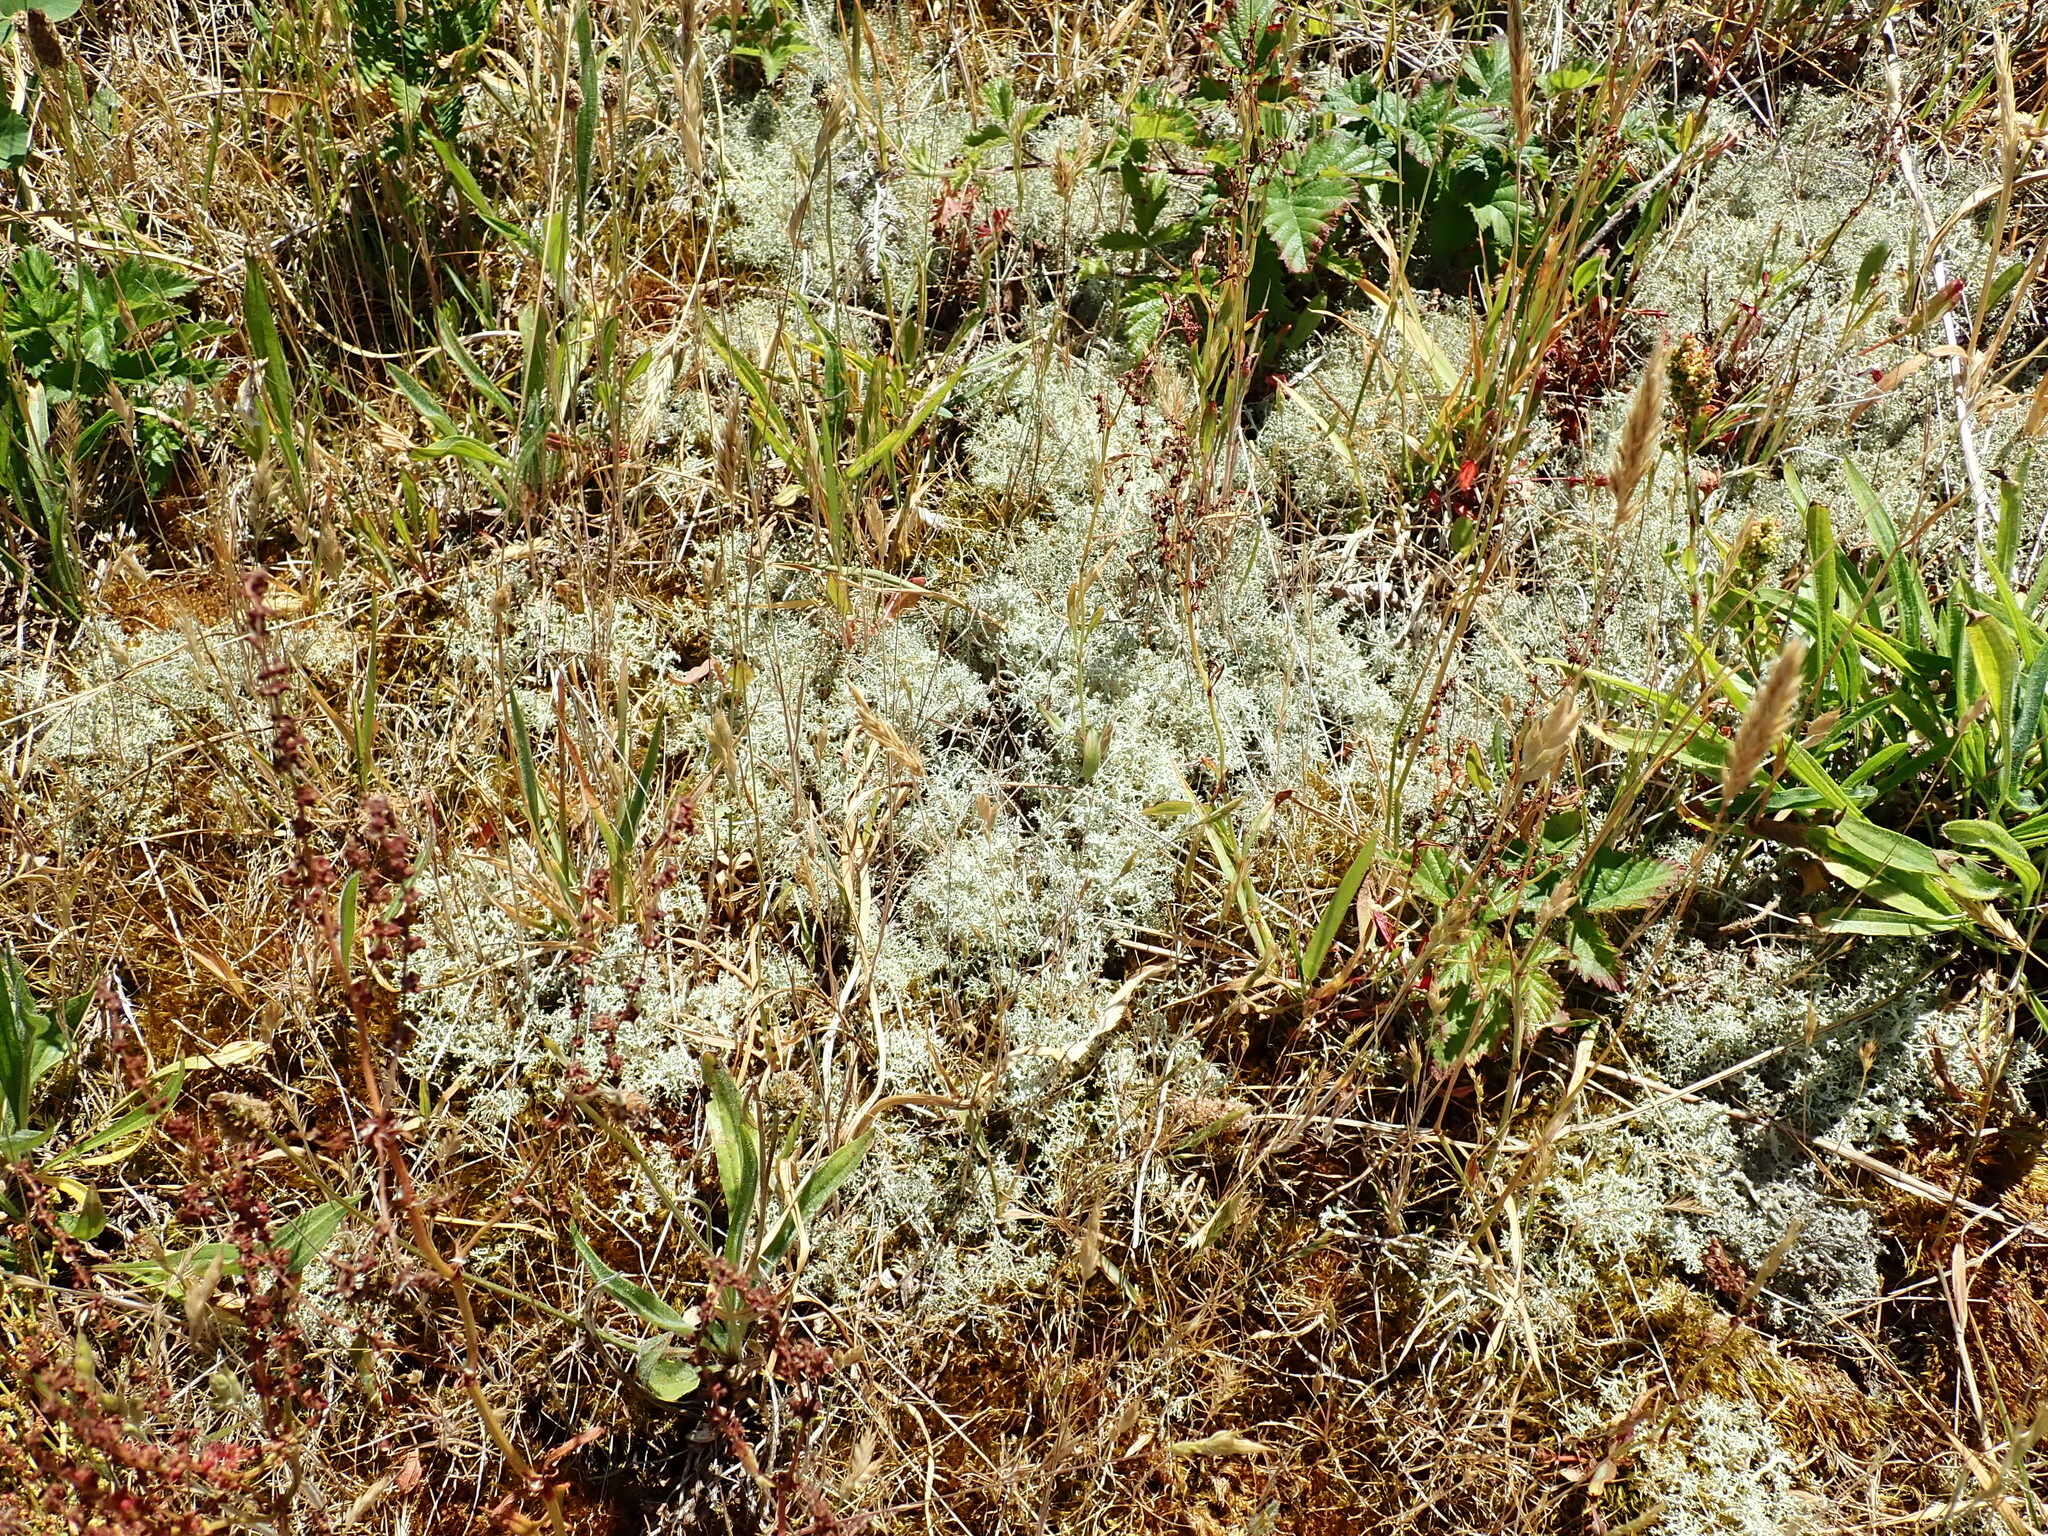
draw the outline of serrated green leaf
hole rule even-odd
[[[1444,906],[1451,901],[1460,882],[1446,852],[1440,848],[1432,846],[1422,850],[1416,860],[1411,879],[1413,888],[1436,906]]]
[[[1661,860],[1603,852],[1594,858],[1582,882],[1577,907],[1588,914],[1639,909],[1650,905],[1658,895],[1680,872],[1677,866]]]
[[[1350,180],[1319,174],[1296,177],[1282,174],[1267,182],[1261,222],[1287,270],[1299,275],[1310,271],[1313,255],[1344,208],[1352,201],[1357,192]]]
[[[1223,25],[1216,34],[1216,45],[1231,68],[1244,73],[1261,61],[1266,43],[1266,32],[1275,15],[1279,0],[1238,0],[1225,13]]]
[[[1561,1013],[1563,997],[1562,987],[1550,967],[1571,958],[1564,948],[1548,940],[1541,940],[1525,954],[1516,973],[1516,1002],[1525,1025],[1532,1027],[1548,1025]]]
[[[1505,104],[1511,99],[1512,63],[1507,39],[1504,33],[1473,49],[1463,65],[1461,86],[1491,102]]]
[[[1565,926],[1565,945],[1573,970],[1588,982],[1611,990],[1618,987],[1619,953],[1602,932],[1597,921],[1584,913],[1573,913]]]
[[[1393,170],[1384,146],[1361,135],[1334,129],[1309,145],[1287,170],[1294,176],[1334,176],[1354,179],[1390,177]]]
[[[1199,123],[1194,113],[1176,100],[1142,92],[1132,107],[1127,132],[1132,140],[1143,142],[1172,142],[1193,146],[1201,141]]]

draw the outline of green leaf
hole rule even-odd
[[[96,1187],[88,1184],[77,1185],[78,1210],[60,1215],[58,1222],[67,1234],[76,1239],[89,1242],[96,1238],[105,1230],[107,1223],[102,1202]]]
[[[39,1146],[47,1142],[55,1133],[51,1131],[23,1130],[0,1131],[0,1164],[24,1159]]]
[[[1561,985],[1552,971],[1553,966],[1570,958],[1567,950],[1550,940],[1537,940],[1519,958],[1514,977],[1516,1005],[1525,1024],[1533,1028],[1549,1025],[1562,1011],[1563,994]]]
[[[299,448],[294,429],[294,388],[281,337],[276,326],[266,278],[253,255],[245,260],[244,301],[244,324],[252,355],[262,363],[262,397],[265,408],[266,439],[279,449],[295,499],[300,497],[303,484]]]
[[[338,906],[337,943],[340,963],[345,975],[352,967],[358,930],[360,889],[360,871],[350,873],[343,885]]]
[[[507,697],[515,760],[523,799],[530,827],[535,838],[545,849],[549,834],[549,820],[544,806],[530,734],[516,688],[507,691]]]
[[[1192,146],[1201,143],[1199,123],[1194,113],[1177,101],[1147,91],[1141,93],[1132,106],[1127,131],[1132,140],[1142,142],[1174,142]]]
[[[1885,937],[1928,937],[1965,926],[1968,920],[1960,916],[1933,918],[1874,908],[1856,908],[1820,923],[1823,931]]]
[[[2021,535],[2022,511],[2022,490],[2019,481],[2003,478],[1999,486],[2000,514],[1995,535],[1994,572],[2008,580],[2014,569]],[[1998,283],[1994,283],[1992,290],[1983,300],[1981,312],[1987,313],[1999,303]],[[2016,261],[1997,282],[2008,283],[2023,272],[2028,263]]]
[[[1619,955],[1612,943],[1604,936],[1596,919],[1582,913],[1573,913],[1565,927],[1565,946],[1572,968],[1587,981],[1610,990],[1618,988]]]
[[[36,1085],[69,1053],[69,1044],[59,1018],[62,1007],[46,1013],[38,1006],[29,989],[25,970],[16,954],[0,952],[0,1112],[0,1131],[25,1131]]]
[[[2006,755],[2010,777],[2006,790],[2008,796],[2018,783],[2025,759],[2036,738],[2043,709],[2044,693],[2048,693],[2048,643],[2039,647],[2018,678],[2014,693],[2013,717]]]
[[[1942,875],[1943,867],[1935,850],[1909,836],[1860,819],[1846,819],[1832,828],[1820,829],[1815,832],[1815,846],[1855,861],[1870,873],[1910,873],[1934,876]]]
[[[1506,104],[1511,99],[1512,63],[1507,40],[1504,34],[1473,49],[1463,66],[1461,86],[1485,99],[1498,104]]]
[[[307,1209],[274,1234],[273,1246],[288,1253],[288,1270],[296,1276],[330,1244],[351,1209],[346,1203],[332,1201]]]
[[[1376,845],[1369,841],[1361,846],[1346,869],[1302,955],[1300,975],[1303,986],[1314,985],[1376,854]]]
[[[1391,163],[1383,146],[1359,135],[1341,130],[1333,130],[1309,145],[1288,169],[1292,175],[1340,176],[1350,178],[1386,178],[1392,175]]]
[[[700,1373],[687,1356],[660,1338],[646,1340],[636,1354],[636,1376],[640,1383],[656,1400],[666,1403],[676,1402],[698,1389],[701,1381]]]
[[[1962,906],[1952,897],[1942,877],[1911,874],[1893,875],[1874,875],[1854,864],[1824,857],[1822,863],[1842,881],[1893,910],[1916,917],[1939,922],[1962,915]]]
[[[972,364],[963,362],[953,373],[932,386],[902,424],[854,460],[845,471],[847,482],[857,482],[872,470],[891,461],[910,439],[952,394]]]
[[[452,322],[453,306],[449,304],[436,311],[436,337],[442,349],[456,365],[465,378],[491,406],[497,414],[508,421],[516,418],[517,412],[513,403],[496,381],[490,377],[463,340]]]
[[[1866,249],[1859,263],[1852,289],[1850,303],[1857,306],[1869,294],[1891,254],[1891,247],[1887,242],[1878,241]]]
[[[640,827],[663,761],[665,718],[658,717],[621,807],[616,826],[604,828],[612,855],[612,878],[615,898],[623,894],[624,878],[637,842]]]
[[[1594,858],[1581,887],[1577,908],[1588,913],[1633,910],[1649,906],[1659,894],[1680,872],[1677,866],[1661,860],[1602,852]]]
[[[1717,776],[1725,770],[1729,748],[1727,740],[1705,727],[1637,727],[1588,721],[1585,728],[1596,738],[1625,751],[1654,758],[1668,757],[1698,772]]]
[[[10,168],[17,167],[26,162],[29,154],[31,141],[30,124],[25,116],[9,108],[0,108],[0,164]]]
[[[807,1227],[828,1200],[856,1171],[872,1140],[872,1131],[846,1144],[811,1170],[797,1190],[794,1208],[784,1212],[763,1250],[763,1264],[771,1264],[781,1256],[801,1228]]]
[[[1997,877],[1975,859],[1955,858],[1946,867],[1941,883],[1944,893],[1963,903],[1988,904],[2013,895],[2014,885]]]
[[[451,183],[487,227],[529,256],[537,255],[538,247],[524,229],[499,214],[458,154],[453,144],[438,134],[426,135],[441,161]]]
[[[1543,852],[1554,857],[1561,857],[1576,848],[1583,837],[1586,817],[1583,808],[1574,807],[1555,812],[1545,818],[1538,835],[1538,845]]]
[[[1262,223],[1286,268],[1297,275],[1309,272],[1313,256],[1338,216],[1356,195],[1355,186],[1346,179],[1320,174],[1297,176],[1283,174],[1272,177],[1265,190]]]
[[[42,1165],[50,1171],[79,1166],[104,1165],[125,1160],[140,1144],[144,1134],[168,1111],[182,1083],[182,1073],[177,1073],[174,1080],[156,1089],[153,1096],[157,1103],[127,1110],[80,1141],[70,1145]]]
[[[2040,885],[2041,874],[2025,847],[2003,825],[1983,819],[1956,819],[1943,823],[1943,833],[1956,847],[1989,853],[1997,857],[2012,870],[2026,895],[2031,897]]]
[[[705,324],[705,334],[713,349],[733,372],[750,400],[755,419],[777,457],[794,470],[801,469],[803,458],[797,446],[797,434],[775,399],[772,389],[758,367],[728,341],[721,331],[707,320]]]
[[[1967,632],[1971,653],[1981,681],[1989,697],[1995,720],[2009,736],[2013,730],[2017,689],[2021,667],[2019,654],[2011,634],[2001,620],[1989,614],[1970,622]]]
[[[111,1264],[111,1268],[177,1296],[182,1294],[187,1279],[204,1273],[218,1259],[223,1275],[240,1276],[246,1273],[236,1244],[207,1242],[159,1260],[128,1261]],[[331,1241],[350,1208],[341,1202],[328,1202],[302,1213],[273,1234],[272,1248],[285,1251],[290,1274],[299,1274]]]
[[[1877,780],[1900,760],[1911,755],[1913,749],[1911,743],[1903,741],[1891,741],[1873,753],[1840,781],[1845,789],[1853,789]]]
[[[1223,25],[1216,35],[1216,46],[1231,69],[1246,73],[1263,61],[1270,44],[1268,28],[1273,23],[1279,0],[1238,0],[1225,13]]]
[[[1602,82],[1605,77],[1593,69],[1582,66],[1567,66],[1546,73],[1538,78],[1538,86],[1546,95],[1564,95],[1584,90]]]
[[[1442,907],[1452,900],[1460,881],[1446,852],[1439,847],[1431,846],[1422,850],[1416,861],[1411,880],[1412,887],[1433,904]]]
[[[712,1056],[704,1056],[702,1066],[710,1097],[706,1113],[727,1210],[727,1260],[736,1262],[744,1247],[746,1228],[760,1191],[761,1159],[759,1135],[736,1083]]]
[[[600,1258],[579,1229],[571,1226],[572,1243],[581,1260],[599,1287],[646,1323],[681,1336],[694,1335],[697,1330],[693,1323],[653,1293],[611,1268]]]

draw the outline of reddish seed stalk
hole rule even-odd
[[[449,1260],[436,1239],[404,1155],[401,1134],[381,1089],[372,1032],[375,998],[368,975],[353,975],[350,955],[343,952],[333,894],[344,878],[331,860],[314,849],[312,812],[320,798],[309,777],[308,743],[297,721],[282,705],[292,665],[269,632],[268,574],[255,568],[243,581],[248,640],[257,658],[257,692],[266,702],[273,724],[272,764],[293,794],[292,836],[298,856],[284,878],[301,912],[318,926],[337,971],[353,1030],[367,1118],[358,1132],[388,1173],[396,1205],[423,1260],[448,1289],[458,1312],[463,1340],[460,1380],[493,1444],[523,1487],[544,1497],[552,1531],[567,1536],[559,1487],[549,1485],[515,1444],[483,1388],[481,1332],[460,1262]],[[401,995],[416,987],[410,959],[423,942],[413,931],[419,914],[412,887],[412,846],[384,795],[372,795],[364,802],[361,827],[348,845],[347,860],[358,882],[359,910],[376,914],[369,926],[368,960],[397,965]]]

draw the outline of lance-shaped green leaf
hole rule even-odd
[[[872,1139],[872,1132],[848,1143],[811,1170],[797,1190],[793,1207],[783,1212],[763,1251],[763,1264],[770,1264],[781,1257],[800,1230],[805,1229],[825,1203],[856,1171]]]
[[[644,1322],[680,1336],[691,1336],[697,1331],[694,1324],[652,1292],[613,1269],[600,1258],[579,1229],[571,1226],[572,1243],[580,1259],[599,1287]]]

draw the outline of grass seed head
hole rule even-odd
[[[1616,523],[1626,522],[1633,513],[1637,492],[1644,487],[1654,468],[1662,432],[1667,374],[1667,342],[1660,340],[1646,364],[1632,397],[1622,433],[1610,471],[1610,487],[1614,498]]]
[[[1736,734],[1723,777],[1724,800],[1731,803],[1748,787],[1769,755],[1787,733],[1798,704],[1801,676],[1807,648],[1805,641],[1795,636],[1788,641],[1762,687],[1755,694]]]

